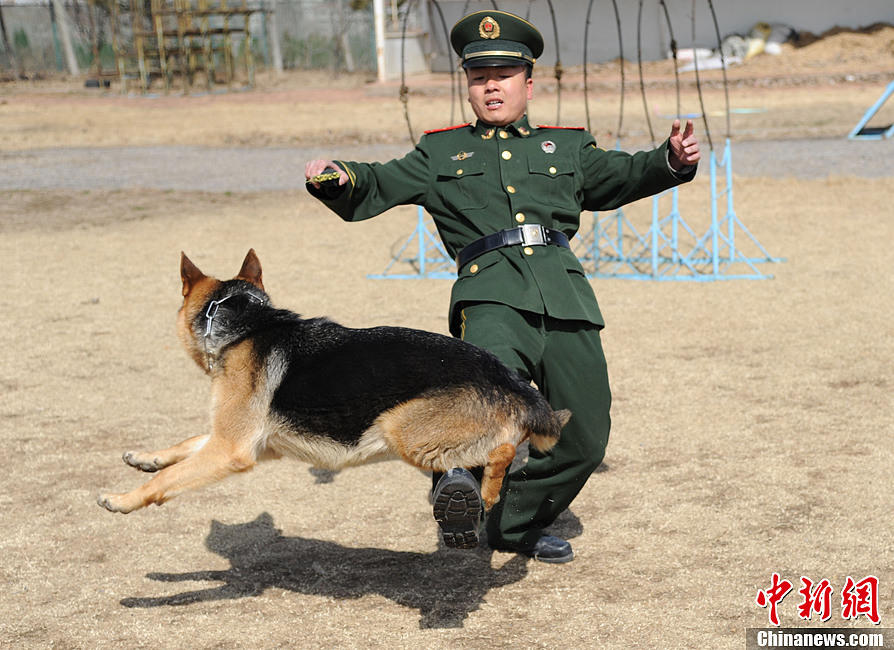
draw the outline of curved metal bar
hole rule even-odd
[[[720,54],[725,98],[726,120],[726,138],[731,139],[731,128],[730,117],[731,111],[729,97],[729,87],[726,69],[725,59],[722,48],[722,39],[719,28],[717,17],[712,0],[707,0],[708,6],[711,12],[718,46],[718,51]]]
[[[696,0],[692,0],[691,24],[693,47],[693,64],[695,75],[696,85],[703,122],[705,127],[705,131],[709,146],[709,149],[713,152],[714,148],[707,116],[707,112],[705,108],[703,95],[701,87],[698,60],[697,48],[695,47],[696,31]]]
[[[675,38],[669,12],[665,0],[659,0],[660,4],[663,8],[670,38],[670,43],[674,67],[676,94],[676,113],[678,117],[681,113],[681,87],[679,75],[678,58],[678,51],[677,42]]]
[[[460,109],[461,121],[464,122],[465,118],[461,89],[461,82],[456,73],[455,67],[452,63],[449,67],[451,80],[451,108],[450,123],[454,124],[454,117],[455,105],[458,103]],[[438,14],[444,35],[448,50],[448,57],[450,57],[451,48],[448,28],[445,17],[437,0],[430,0]]]
[[[532,6],[534,2],[534,0],[529,0],[528,5],[526,10],[525,19],[529,21],[530,21],[530,15]]]
[[[637,24],[637,50],[639,77],[642,100],[643,100],[644,111],[653,148],[656,146],[654,132],[652,126],[648,104],[646,96],[644,78],[642,64],[642,15],[644,0],[639,0],[639,4]]]
[[[405,52],[406,34],[409,15],[415,0],[410,0],[407,4],[406,10],[402,19],[401,46],[401,77],[400,100],[403,105],[405,120],[407,124],[410,140],[415,144],[416,140],[414,136],[408,109],[409,89],[405,81]]]
[[[626,80],[624,62],[623,41],[620,14],[616,0],[612,0],[616,21],[619,53],[618,58],[620,69],[620,84],[619,115],[616,136],[616,140],[620,140],[622,130],[624,109]],[[587,131],[592,132],[589,106],[588,75],[587,69],[588,61],[587,56],[591,13],[595,0],[590,0],[587,11],[584,37],[583,68],[584,99],[587,124]]]
[[[679,74],[677,42],[675,38],[669,12],[665,0],[658,0],[664,14],[668,30],[674,68],[676,97],[676,116],[679,117],[681,113],[681,86]],[[637,31],[638,35],[638,57],[641,92],[645,114],[653,147],[656,145],[654,132],[652,126],[647,98],[646,98],[644,77],[642,67],[642,51],[641,47],[642,31],[642,18],[643,0],[640,0]]]
[[[562,88],[561,79],[563,75],[563,68],[561,62],[560,49],[560,45],[557,22],[552,0],[547,0],[548,6],[551,16],[554,34],[554,39],[556,50],[556,61],[554,69],[554,75],[557,82],[557,112],[556,125],[561,125],[561,120],[560,116],[561,112]]]
[[[592,132],[589,104],[588,79],[587,67],[588,63],[587,53],[588,51],[588,43],[590,24],[590,19],[593,5],[595,0],[590,0],[586,14],[584,35],[583,44],[583,78],[584,100],[585,111],[587,131]]]
[[[620,75],[621,80],[620,85],[619,116],[616,139],[619,143],[621,137],[623,121],[625,94],[626,79],[625,74],[625,63],[623,49],[622,28],[620,15],[617,0],[612,0],[612,2],[615,14],[618,37]]]

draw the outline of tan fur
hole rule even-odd
[[[558,442],[557,438],[546,437],[532,433],[529,438],[531,445],[540,452],[547,452]],[[564,427],[568,423],[573,413],[567,409],[558,410],[553,412],[557,418],[560,428]]]
[[[205,306],[207,299],[220,285],[219,281],[209,278],[205,278],[187,290],[187,280],[184,280],[185,299],[178,313],[177,324],[178,337],[187,353],[203,370],[208,371],[205,353],[200,341],[196,337],[192,330],[192,324],[199,311]]]
[[[205,434],[190,438],[170,448],[151,453],[141,452],[125,452],[123,459],[127,464],[147,472],[156,471],[181,461],[196,453],[210,438],[212,434]]]
[[[435,398],[421,398],[407,402],[388,411],[378,418],[376,423],[381,429],[388,446],[405,461],[424,470],[445,471],[453,467],[469,467],[480,466],[494,447],[506,443],[516,446],[526,438],[526,434],[510,422],[510,415],[497,409],[490,411],[484,408],[476,396],[467,391],[458,390],[453,393]]]
[[[254,356],[250,340],[230,346],[223,362],[211,364],[203,342],[193,329],[193,323],[221,282],[204,275],[185,255],[180,258],[184,301],[178,315],[178,335],[189,356],[212,378],[212,433],[189,438],[173,447],[153,452],[126,452],[124,462],[141,470],[158,473],[140,488],[124,494],[101,494],[97,503],[111,511],[126,513],[153,503],[160,504],[185,491],[213,483],[235,473],[248,471],[259,461],[288,456],[322,467],[334,469],[395,457],[427,471],[445,471],[453,467],[485,466],[481,494],[487,510],[497,502],[504,474],[515,456],[516,447],[531,435],[518,426],[518,405],[485,403],[472,389],[460,388],[405,402],[381,414],[353,448],[290,427],[270,412],[269,405],[288,363],[272,353],[262,364]],[[260,263],[252,249],[248,254],[237,277],[263,289]],[[553,445],[556,439],[533,435],[530,442],[543,451]],[[562,425],[569,419],[569,411],[556,413]]]
[[[500,497],[500,492],[506,471],[513,461],[516,454],[516,446],[506,443],[496,448],[489,454],[487,464],[484,470],[481,488],[482,499],[486,510],[490,510]]]

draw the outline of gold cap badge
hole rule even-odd
[[[479,24],[479,35],[484,39],[497,39],[500,35],[500,28],[498,23],[490,16],[485,16]]]

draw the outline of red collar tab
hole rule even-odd
[[[466,127],[471,125],[471,122],[439,129],[428,130],[423,133],[430,134],[449,131],[458,129]]]
[[[583,127],[577,127],[559,126],[541,125],[537,125],[537,129],[552,129],[571,130],[575,130],[582,131],[586,129]]]

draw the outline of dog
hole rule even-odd
[[[400,327],[348,328],[325,318],[306,319],[291,311],[273,307],[264,289],[260,261],[252,248],[234,279],[225,282],[207,276],[181,253],[182,302],[177,321],[178,336],[190,358],[211,378],[212,408],[211,433],[194,436],[164,451],[124,453],[125,464],[156,475],[142,486],[125,494],[99,494],[97,503],[112,512],[128,513],[153,503],[159,505],[180,494],[252,468],[261,461],[289,456],[321,468],[338,469],[374,461],[399,458],[424,471],[445,472],[454,468],[484,468],[480,496],[486,512],[498,501],[502,481],[520,443],[527,439],[534,448],[544,452],[554,446],[572,413],[552,410],[540,392],[500,362],[496,356],[465,341],[433,333]]]

